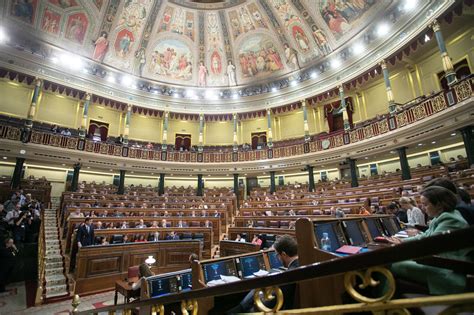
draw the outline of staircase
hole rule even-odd
[[[44,291],[46,299],[59,297],[69,295],[66,276],[65,278],[63,259],[57,221],[56,210],[52,209],[46,209],[44,215],[45,246],[45,255],[44,259],[45,269],[45,289]]]

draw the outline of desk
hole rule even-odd
[[[130,298],[139,298],[140,296],[140,290],[134,290],[133,291],[132,286],[128,281],[122,280],[117,280],[115,284],[115,288],[114,305],[117,305],[118,296],[118,292],[124,296],[124,302],[128,304],[130,300]]]

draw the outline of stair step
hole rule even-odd
[[[62,267],[58,268],[46,269],[45,272],[46,276],[51,275],[56,275],[60,274],[62,275],[64,271]]]
[[[56,297],[66,295],[68,295],[67,289],[67,285],[65,284],[61,284],[63,285],[59,285],[48,287],[46,289],[46,298]]]
[[[62,261],[59,261],[55,262],[46,262],[45,268],[48,269],[61,268],[63,267],[63,263]]]
[[[57,255],[55,256],[47,256],[45,259],[47,263],[52,262],[62,262],[63,258],[62,256]]]

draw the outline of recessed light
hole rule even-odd
[[[154,173],[149,173],[152,175],[154,175]]]
[[[116,81],[115,77],[113,75],[109,75],[108,77],[107,75],[107,81],[110,83],[115,83]]]
[[[112,172],[114,170],[112,169],[108,170]]]
[[[339,68],[342,64],[341,60],[338,58],[336,58],[332,60],[331,62],[331,66],[334,70],[335,69]]]
[[[419,142],[418,146],[422,146],[424,144],[420,143]]]
[[[318,76],[317,72],[313,71],[315,72],[311,72],[310,77],[313,79],[317,78]]]
[[[89,165],[88,167],[87,165],[87,169],[90,169]]]
[[[387,35],[390,30],[389,24],[383,23],[379,25],[377,29],[377,35],[380,37]]]
[[[277,88],[276,87],[272,87],[271,91],[274,92],[278,91],[277,90]]]
[[[406,11],[410,11],[414,9],[415,7],[416,9],[417,4],[417,0],[405,0],[403,5],[403,9]]]
[[[433,141],[430,143],[435,144],[436,144],[436,141]]]
[[[430,39],[430,38],[427,33],[426,35],[425,33],[424,40],[425,43],[429,41]]]
[[[352,50],[355,55],[358,55],[364,52],[365,51],[365,47],[361,42],[357,42],[359,43],[356,43],[352,46]]]
[[[369,157],[365,157],[366,161],[368,158]]]
[[[294,87],[295,86],[296,86],[298,82],[296,80],[292,80],[290,83],[290,85]]]
[[[455,132],[450,135],[452,136],[456,136],[456,133]]]
[[[5,160],[8,158],[5,156],[2,158]]]
[[[60,165],[64,166],[67,165],[63,163]]]

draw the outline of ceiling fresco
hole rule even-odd
[[[218,9],[212,10],[212,4],[205,4],[205,9],[199,8],[199,4],[183,0],[8,0],[3,10],[8,22],[27,27],[37,37],[44,41],[130,74],[161,82],[186,86],[207,87],[224,87],[250,84],[255,81],[270,80],[313,65],[351,39],[370,23],[371,18],[384,11],[393,1],[357,0],[269,0],[223,1]]]

